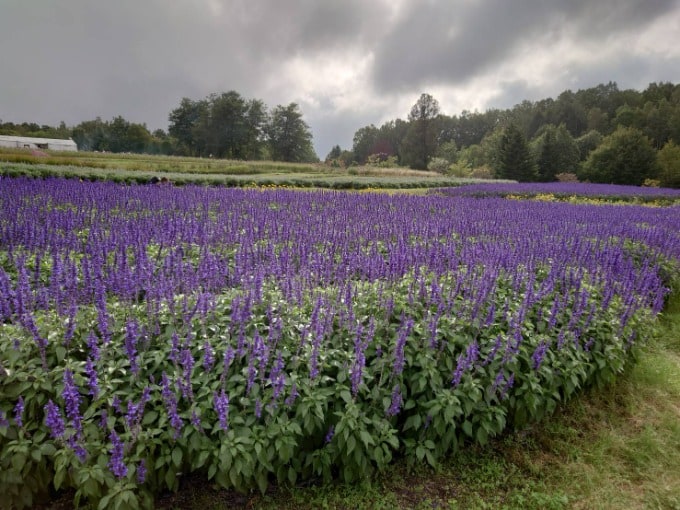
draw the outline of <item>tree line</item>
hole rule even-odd
[[[333,166],[365,165],[405,166],[462,176],[515,179],[521,181],[549,181],[578,178],[586,181],[626,184],[655,184],[680,188],[680,86],[672,83],[652,83],[643,91],[621,90],[614,81],[574,92],[566,89],[556,99],[548,98],[533,102],[526,100],[509,109],[489,109],[484,112],[465,111],[453,116],[442,114],[438,101],[428,93],[422,94],[404,120],[397,118],[377,127],[373,124],[359,128],[354,135],[351,149],[344,150],[337,144],[324,159]],[[279,105],[270,110],[261,100],[244,98],[238,92],[230,91],[196,100],[184,97],[170,113],[167,133],[160,129],[150,132],[144,124],[132,123],[119,116],[107,122],[98,118],[69,128],[63,122],[57,127],[25,123],[0,123],[0,134],[73,139],[81,150],[179,155],[222,158],[303,162],[316,161],[311,132],[297,104]]]
[[[534,102],[524,101],[509,109],[489,109],[484,112],[463,111],[460,115],[449,116],[441,113],[437,100],[428,94],[422,94],[405,119],[390,120],[379,127],[371,124],[355,131],[351,150],[343,150],[336,144],[326,158],[328,162],[345,166],[355,164],[383,164],[407,166],[418,169],[430,169],[461,176],[493,177],[529,181],[553,181],[559,178],[577,178],[588,181],[639,185],[644,183],[680,187],[680,86],[669,83],[651,83],[644,91],[620,90],[614,82],[575,92],[567,90],[554,99],[550,98]]]
[[[73,138],[80,150],[91,151],[124,152],[207,157],[252,160],[268,160],[298,162],[308,162],[319,161],[312,145],[312,134],[297,104],[279,105],[270,111],[261,100],[244,98],[238,92],[231,91],[219,94],[212,94],[203,99],[195,100],[183,98],[178,106],[169,113],[169,127],[167,133],[161,129],[150,132],[145,124],[129,122],[121,116],[114,117],[111,121],[104,121],[100,118],[82,122],[71,129],[62,122],[58,127],[28,123],[15,124],[10,122],[0,123],[0,134],[49,138]]]

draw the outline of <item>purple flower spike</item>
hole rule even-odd
[[[63,396],[65,404],[66,415],[71,421],[78,434],[82,433],[82,428],[81,417],[79,408],[81,402],[81,398],[73,378],[73,372],[69,369],[64,370],[64,387]]]
[[[137,467],[136,474],[137,483],[142,484],[145,482],[147,473],[146,461],[143,458],[139,463]]]
[[[333,425],[332,424],[329,428],[324,440],[325,445],[326,444],[329,444],[334,436],[335,432],[335,429]]]
[[[62,439],[65,432],[65,427],[61,412],[57,405],[55,405],[50,399],[44,408],[46,415],[45,423],[50,430],[51,436],[55,439]]]
[[[228,427],[229,399],[223,389],[219,395],[216,391],[213,396],[214,403],[214,407],[217,413],[221,429],[227,432]]]
[[[532,356],[532,366],[535,371],[539,369],[547,351],[548,346],[546,342],[541,342],[535,350]]]
[[[386,413],[389,416],[395,416],[400,412],[403,401],[400,385],[396,384],[393,389],[391,399],[391,403]]]
[[[22,395],[17,402],[14,408],[14,419],[17,427],[21,428],[23,425],[22,419],[24,411],[24,400]]]
[[[123,461],[124,453],[124,444],[113,429],[110,433],[109,437],[112,443],[111,456],[108,465],[110,471],[119,479],[124,478],[128,474],[128,469]]]

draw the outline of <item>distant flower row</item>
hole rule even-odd
[[[560,182],[552,182],[550,183],[487,183],[464,185],[459,187],[440,189],[436,191],[451,196],[500,196],[516,194],[528,195],[549,193],[554,195],[577,196],[622,197],[647,197],[670,198],[680,198],[680,189],[630,186],[625,185]]]

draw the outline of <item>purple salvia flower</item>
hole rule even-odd
[[[90,351],[90,355],[93,360],[99,361],[100,357],[100,353],[98,343],[98,339],[96,335],[93,331],[90,331],[87,338],[87,346]]]
[[[133,374],[137,375],[139,371],[139,368],[137,364],[137,346],[139,335],[139,330],[137,322],[133,320],[129,320],[126,325],[126,333],[124,343],[127,356],[130,362],[130,369]]]
[[[497,392],[499,388],[501,388],[503,384],[506,380],[503,371],[499,371],[495,379],[491,389],[492,392],[495,393]]]
[[[249,357],[248,371],[248,375],[246,385],[246,395],[249,395],[251,390],[254,385],[255,380],[257,375],[257,369],[255,365],[254,356]]]
[[[513,387],[514,383],[514,373],[510,375],[510,376],[506,381],[506,383],[504,387],[501,392],[500,398],[503,400],[507,397],[508,391]]]
[[[96,369],[92,358],[88,356],[85,369],[88,379],[89,395],[93,396],[94,399],[97,399],[99,392],[98,381],[98,377]]]
[[[55,439],[59,439],[63,438],[65,431],[65,425],[59,407],[50,400],[44,407],[46,415],[45,423],[50,430],[51,436]]]
[[[411,332],[414,322],[412,318],[409,318],[404,321],[402,319],[402,327],[400,328],[394,352],[393,373],[395,377],[399,376],[403,371],[404,365],[404,351],[406,342],[408,337]]]
[[[492,348],[484,361],[482,365],[485,366],[492,362],[495,358],[502,345],[502,339],[501,335],[498,335],[494,344]]]
[[[194,408],[192,411],[190,420],[193,426],[194,425],[197,429],[201,429],[201,421],[200,417]]]
[[[143,395],[139,402],[136,404],[130,399],[127,403],[127,412],[125,416],[125,420],[129,430],[133,432],[133,436],[136,437],[139,426],[143,417],[145,405],[149,397],[147,392],[148,388],[145,388]]]
[[[587,352],[589,352],[594,344],[595,341],[591,336],[582,348]]]
[[[111,455],[108,465],[111,472],[119,479],[121,479],[127,476],[128,469],[123,460],[124,456],[124,446],[114,429],[110,433],[109,437],[112,444]]]
[[[73,374],[71,370],[67,368],[64,372],[64,387],[63,396],[65,404],[65,409],[67,417],[68,417],[76,430],[79,436],[82,431],[82,427],[80,411],[79,409],[81,401],[81,397],[73,379]]]
[[[183,397],[190,400],[193,399],[193,394],[191,378],[194,364],[194,359],[190,349],[183,349],[180,355],[180,364],[183,370],[183,378],[178,382],[182,392]]]
[[[204,343],[204,354],[203,361],[202,365],[205,371],[211,370],[215,362],[215,355],[214,350],[210,342],[206,340]]]
[[[118,395],[115,395],[113,398],[112,405],[113,409],[119,414],[121,413],[121,408],[120,410],[121,402],[121,401]]]
[[[88,454],[87,450],[78,442],[74,436],[68,437],[67,443],[74,452],[81,463],[83,463],[86,461]]]
[[[255,408],[255,414],[256,418],[260,419],[261,418],[262,410],[262,403],[260,399],[256,399]]]
[[[479,348],[477,342],[473,341],[467,348],[465,354],[460,354],[457,359],[457,364],[452,381],[453,387],[457,386],[460,382],[464,373],[473,367],[479,356]]]
[[[103,409],[101,413],[101,415],[99,423],[100,428],[105,429],[108,427],[108,414],[106,410],[107,409]]]
[[[289,395],[283,403],[287,406],[291,407],[299,395],[299,392],[298,392],[296,383],[294,382],[291,387]]]
[[[175,365],[179,363],[179,338],[178,333],[174,332],[171,339],[171,349],[168,357]]]
[[[332,440],[334,436],[335,432],[335,429],[333,425],[331,425],[328,430],[326,435],[324,439],[324,444],[329,444]]]
[[[391,397],[391,403],[389,407],[385,413],[389,416],[395,416],[400,412],[403,401],[400,385],[396,384],[393,389]]]
[[[364,365],[365,367],[365,346],[362,340],[362,335],[363,329],[361,325],[358,325],[354,343],[355,358],[350,375],[352,395],[356,396],[362,380]]]
[[[228,430],[229,399],[222,388],[220,395],[216,391],[213,395],[214,407],[217,413],[220,427],[224,432]]]
[[[459,384],[462,378],[463,373],[467,370],[467,360],[465,354],[460,354],[457,359],[457,364],[452,380],[451,384],[455,387]]]
[[[170,386],[170,382],[164,371],[162,377],[162,396],[169,418],[171,426],[173,427],[175,432],[174,437],[175,439],[179,438],[184,423],[178,413],[177,400],[175,395]]]
[[[139,463],[136,470],[136,477],[137,483],[141,484],[145,484],[144,483],[146,479],[147,471],[146,463],[145,459],[142,459]]]
[[[273,391],[273,395],[272,397],[275,401],[279,397],[283,390],[285,385],[285,376],[283,373],[284,363],[282,358],[282,354],[280,351],[270,373],[270,380],[272,385]]]
[[[20,396],[14,408],[14,420],[17,426],[20,428],[24,425],[22,420],[24,411],[24,401],[23,396]]]
[[[2,410],[0,410],[0,427],[9,427],[10,424],[7,418],[6,412]]]
[[[223,363],[223,368],[225,376],[228,371],[231,364],[235,357],[235,352],[234,350],[230,345],[226,350],[224,354]]]
[[[537,347],[534,352],[532,356],[532,368],[536,371],[539,369],[547,351],[548,345],[546,342],[541,342]]]

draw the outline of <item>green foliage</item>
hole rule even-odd
[[[538,181],[551,182],[556,180],[557,174],[564,173],[576,173],[579,166],[579,150],[576,143],[564,125],[557,127],[548,124],[538,140]]]
[[[442,317],[436,330],[440,348],[433,348],[429,323],[433,311],[426,300],[409,302],[410,289],[415,285],[425,289],[450,285],[456,275],[437,276],[416,271],[395,282],[355,282],[353,309],[356,317],[385,317],[375,322],[375,340],[367,346],[363,381],[353,393],[346,364],[352,360],[354,333],[338,324],[328,336],[318,377],[309,377],[309,350],[299,349],[299,325],[309,324],[316,299],[342,291],[331,286],[305,297],[298,306],[290,306],[276,287],[263,285],[264,301],[253,305],[246,332],[249,343],[255,334],[267,335],[267,308],[287,310],[281,324],[285,381],[283,395],[299,394],[290,404],[276,406],[271,385],[256,385],[250,394],[244,389],[249,368],[248,353],[238,354],[229,366],[219,364],[210,370],[192,370],[190,377],[193,399],[179,399],[178,413],[186,425],[176,437],[162,398],[162,373],[173,379],[183,377],[182,368],[171,361],[172,337],[192,331],[196,339],[185,346],[198,361],[205,338],[220,337],[224,351],[236,341],[228,335],[232,304],[240,289],[215,297],[215,310],[208,318],[197,317],[182,331],[168,308],[154,317],[158,331],[138,353],[139,375],[132,376],[121,333],[101,348],[102,364],[107,367],[100,380],[102,394],[97,398],[82,394],[83,435],[79,440],[89,455],[79,460],[67,441],[49,437],[42,410],[48,399],[62,403],[63,371],[70,368],[81,385],[85,380],[86,333],[96,327],[96,309],[82,307],[77,318],[78,329],[68,349],[58,342],[68,324],[55,312],[40,313],[36,324],[49,340],[45,360],[52,369],[46,372],[30,333],[13,324],[0,324],[0,346],[5,374],[0,391],[0,409],[9,417],[19,394],[26,400],[23,427],[0,427],[0,478],[12,504],[25,508],[48,487],[74,489],[76,501],[88,501],[101,507],[136,508],[153,493],[177,490],[181,473],[201,472],[220,487],[264,491],[271,481],[294,484],[299,479],[337,477],[351,483],[383,469],[398,455],[414,466],[423,462],[435,467],[444,456],[468,443],[483,445],[510,427],[522,427],[549,414],[581,388],[606,384],[623,371],[629,358],[628,333],[647,326],[651,318],[641,313],[634,316],[621,334],[611,328],[625,305],[616,300],[592,319],[582,335],[596,339],[587,350],[568,339],[563,349],[550,350],[539,370],[532,368],[532,355],[540,343],[557,341],[545,330],[554,295],[542,296],[529,311],[522,325],[524,338],[514,359],[490,358],[467,369],[456,386],[450,381],[458,359],[474,337],[485,356],[499,338],[509,339],[508,326],[495,321],[489,327]],[[112,444],[107,432],[115,429],[126,445],[127,475],[116,480],[107,467]],[[416,322],[405,343],[403,372],[393,373],[393,355],[400,315],[406,311]],[[147,312],[144,304],[123,310],[111,302],[112,331],[122,331],[131,314],[142,321]],[[212,401],[214,393],[223,390],[231,399],[228,430],[221,429]],[[125,421],[124,411],[141,400],[146,381],[152,381],[140,427]],[[500,300],[513,295],[513,278],[501,275],[495,288]],[[384,291],[393,296],[394,308],[388,315],[374,310]],[[403,407],[395,414],[388,413],[396,388],[402,393]],[[149,469],[144,485],[135,481],[135,471],[143,460]],[[595,295],[603,292],[584,274],[584,285]],[[511,314],[522,305],[521,296],[507,305]],[[549,271],[540,271],[533,283],[538,289]],[[456,295],[454,307],[466,307],[464,295]],[[122,402],[122,412],[113,412],[113,398]],[[567,294],[563,299],[574,302],[580,295]],[[71,426],[65,438],[74,437]],[[105,410],[109,417],[101,424]]]
[[[505,130],[501,139],[499,154],[499,166],[497,171],[497,175],[502,178],[516,180],[519,182],[528,182],[536,180],[537,174],[537,169],[535,160],[529,149],[528,144],[524,136],[514,124],[510,124]]]
[[[659,151],[658,156],[659,169],[658,176],[660,185],[664,187],[675,188],[680,188],[680,147],[672,141],[668,143]]]
[[[581,171],[580,178],[591,182],[617,184],[640,185],[648,178],[652,179],[656,177],[658,172],[657,154],[641,131],[633,128],[619,127],[612,135],[605,137],[598,148],[591,152]]]
[[[312,137],[309,127],[304,121],[298,105],[294,102],[286,106],[278,106],[272,111],[270,123],[267,128],[268,145],[273,159],[289,162],[313,162],[318,160],[311,143]]]
[[[444,173],[448,173],[449,168],[450,164],[448,160],[439,157],[435,157],[430,160],[427,166],[427,170],[433,171],[444,174]]]
[[[408,117],[410,124],[401,146],[401,156],[404,164],[416,169],[426,169],[430,159],[435,153],[437,148],[439,106],[438,102],[429,94],[423,93],[413,106]]]

